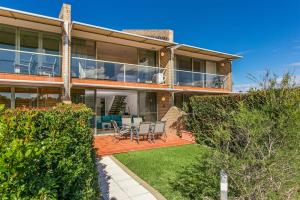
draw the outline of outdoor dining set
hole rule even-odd
[[[114,131],[114,140],[119,141],[122,139],[130,138],[131,141],[136,140],[138,144],[140,140],[141,139],[146,139],[150,142],[155,142],[155,139],[160,138],[165,141],[166,141],[167,136],[165,130],[166,122],[164,121],[150,122],[143,122],[142,118],[136,117],[138,118],[133,118],[133,123],[131,118],[122,118],[122,127],[118,126],[117,122],[113,120],[111,121]]]

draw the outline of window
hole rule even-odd
[[[15,107],[24,107],[22,106],[29,107],[37,107],[38,96],[37,89],[38,88],[15,88]]]
[[[55,106],[59,103],[61,102],[62,94],[62,89],[60,88],[39,88],[38,91],[39,94],[38,99],[38,106],[41,107],[51,107]]]
[[[0,48],[5,49],[15,50],[16,46],[16,29],[4,26],[0,26]],[[0,72],[12,73],[13,71],[13,66],[15,59],[15,53],[14,51],[0,50]]]
[[[156,66],[156,52],[154,51],[142,49],[139,49],[139,65],[152,66]]]
[[[25,51],[34,52],[38,52],[39,45],[37,44],[39,43],[38,36],[38,32],[31,31],[27,30],[20,30],[20,50]]]
[[[181,70],[188,71],[192,71],[192,58],[191,58],[184,56],[178,56],[177,54],[176,59],[176,69]]]
[[[97,59],[108,61],[112,61],[116,62],[133,64],[137,64],[137,57],[138,51],[137,53],[137,48],[133,47],[126,46],[115,44],[103,42],[97,42]]]
[[[76,57],[85,58],[95,59],[96,57],[96,50],[95,41],[81,39],[73,38],[72,41],[72,57]]]
[[[206,61],[204,60],[194,58],[193,61],[193,70],[194,72],[198,72],[205,73],[206,71]]]
[[[140,92],[139,95],[139,115],[144,118],[144,121],[156,121],[157,119],[157,96],[155,92]]]
[[[4,26],[0,26],[0,48],[9,49],[13,49],[14,51],[16,44],[16,29],[14,28]]]
[[[42,53],[51,54],[59,55],[60,53],[60,42],[61,38],[57,35],[45,33],[43,33],[42,41]]]
[[[5,107],[6,108],[10,108],[11,106],[11,88],[7,87],[0,87],[0,106],[2,103]]]

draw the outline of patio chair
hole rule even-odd
[[[134,135],[133,139],[136,139],[139,144],[139,141],[140,137],[143,137],[144,140],[145,136],[149,141],[150,139],[150,128],[151,122],[141,122],[140,125],[133,130],[134,131]]]
[[[57,60],[57,58],[55,58],[53,63],[48,66],[47,65],[43,65],[39,66],[39,74],[42,75],[54,76],[55,74],[55,68]]]
[[[131,128],[132,122],[131,121],[131,117],[122,117],[122,127],[125,128]]]
[[[129,128],[119,128],[116,121],[112,120],[111,122],[113,126],[114,130],[114,140],[116,140],[120,141],[120,140],[125,138],[125,139],[130,136],[131,132],[131,129]]]
[[[139,126],[142,121],[143,123],[143,119],[140,117],[134,117],[133,120],[133,125],[134,127],[138,127]]]
[[[151,138],[153,141],[154,142],[155,142],[155,138],[164,138],[164,141],[166,141],[167,136],[165,130],[166,122],[164,121],[158,121],[157,123],[156,121],[153,129],[150,134]]]
[[[24,73],[25,70],[29,75],[31,74],[31,70],[33,63],[33,55],[31,55],[29,60],[28,62],[16,63],[15,61],[14,66],[14,72],[17,73]]]

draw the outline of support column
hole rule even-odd
[[[70,67],[71,60],[70,62],[70,57],[71,43],[70,45],[71,37],[71,5],[67,4],[63,4],[63,5],[60,12],[59,18],[63,20],[62,35],[62,74],[64,85],[64,91],[63,102],[66,103],[71,103],[70,92],[71,88]]]

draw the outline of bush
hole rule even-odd
[[[83,105],[58,105],[57,107],[49,109],[9,109],[0,111],[0,191],[0,199],[70,199],[74,200],[79,199],[99,199],[99,192],[97,181],[97,172],[95,164],[95,153],[93,147],[93,135],[88,125],[88,119],[92,113],[90,109]]]
[[[300,90],[294,87],[288,74],[279,82],[274,78],[269,78],[265,85],[269,85],[263,90],[258,91],[253,90],[247,94],[239,95],[204,97],[192,97],[188,108],[193,111],[191,116],[186,119],[188,128],[195,134],[198,143],[203,143],[213,148],[216,153],[211,157],[212,163],[210,171],[223,169],[228,173],[229,183],[230,188],[229,193],[231,199],[295,199],[300,198],[300,153]],[[195,183],[200,180],[193,180]],[[218,177],[219,173],[214,175]]]

